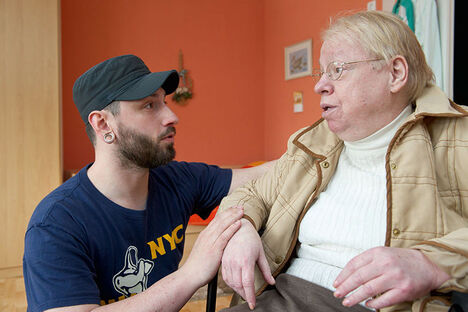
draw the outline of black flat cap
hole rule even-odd
[[[138,100],[146,97],[152,94],[160,88],[164,89],[167,95],[173,93],[179,85],[179,76],[176,70],[157,72],[152,73],[140,58],[134,55],[122,55],[107,60],[91,68],[79,77],[75,82],[73,88],[73,98],[83,121],[87,125],[89,113],[96,110],[101,110],[114,101],[123,100]]]

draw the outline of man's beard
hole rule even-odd
[[[118,154],[123,166],[127,167],[150,168],[154,168],[166,164],[175,158],[175,153],[174,144],[172,143],[161,145],[160,140],[171,133],[175,134],[176,131],[174,127],[168,127],[168,129],[159,135],[156,142],[151,137],[137,132],[119,123],[118,130]]]

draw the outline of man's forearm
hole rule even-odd
[[[79,305],[60,308],[55,308],[44,312],[108,312],[106,311],[119,312],[174,312],[179,311],[201,285],[197,280],[195,276],[186,272],[182,268],[177,271],[167,276],[156,283],[143,292],[121,301],[102,306],[88,304],[84,305]]]
[[[175,312],[180,310],[202,284],[198,283],[196,278],[189,273],[184,271],[183,267],[177,271],[167,276],[156,283],[140,294],[133,296],[125,300],[97,308],[92,310],[94,312],[117,311],[136,312]]]
[[[92,311],[101,312],[109,311],[162,312],[175,312],[180,310],[183,306],[200,287],[208,283],[215,275],[220,265],[222,254],[228,242],[241,226],[240,218],[243,216],[243,209],[239,208],[233,208],[217,214],[207,227],[200,233],[185,264],[175,272],[163,278],[143,292],[129,298],[101,307],[89,304],[72,306],[48,310],[48,312],[88,312]]]

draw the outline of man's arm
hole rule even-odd
[[[248,168],[238,169],[232,169],[232,179],[228,195],[232,193],[232,191],[248,182],[249,181],[260,177],[274,166],[276,159],[265,163],[261,165]]]
[[[202,231],[196,241],[192,250],[184,265],[177,271],[167,276],[151,286],[145,291],[139,294],[118,302],[103,306],[93,305],[82,305],[51,309],[47,312],[88,312],[123,311],[130,312],[134,311],[143,312],[166,312],[179,311],[183,306],[191,297],[197,289],[209,282],[217,272],[220,264],[223,251],[227,243],[232,236],[240,227],[240,220],[244,211],[240,208],[232,208],[225,211],[218,213],[211,223]]]

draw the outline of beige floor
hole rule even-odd
[[[202,312],[206,311],[206,301],[204,300],[193,300],[195,301],[190,301],[179,311],[184,312]],[[231,295],[227,295],[229,296],[221,296],[217,298],[216,305],[216,311],[219,311],[224,308],[228,307],[231,299]]]
[[[27,309],[26,297],[25,295],[23,279],[22,277],[13,277],[9,278],[0,279],[0,311],[11,312],[25,312]]]

